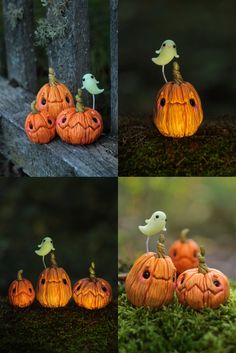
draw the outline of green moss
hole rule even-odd
[[[114,302],[104,309],[93,311],[86,310],[78,307],[73,303],[63,308],[51,309],[42,308],[38,303],[34,303],[30,308],[21,309],[10,307],[6,298],[0,298],[0,314],[1,352],[16,353],[21,352],[68,353],[74,353],[82,352],[96,353],[117,352],[117,340],[114,338],[117,332],[117,304]]]
[[[231,176],[236,174],[236,122],[224,117],[212,122],[205,122],[194,136],[180,139],[170,138],[162,136],[158,131],[152,122],[151,118],[143,118],[121,117],[119,129],[119,176],[186,176]]]
[[[135,308],[131,305],[127,301],[123,286],[120,287],[119,306],[118,310],[119,314],[119,352],[124,353],[128,352],[133,353],[143,352],[148,353],[212,353],[234,353],[236,350],[236,282],[231,282],[231,294],[227,304],[215,310],[208,309],[198,312],[180,305],[175,297],[173,304],[158,310],[147,308]]]
[[[22,7],[18,7],[11,3],[8,6],[7,10],[8,16],[9,21],[12,29],[15,29],[16,26],[18,21],[21,21],[23,19],[24,11]]]

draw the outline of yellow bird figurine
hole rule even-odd
[[[161,231],[166,231],[166,226],[167,218],[165,213],[161,211],[155,211],[150,218],[145,220],[146,225],[142,226],[139,226],[139,230],[145,235],[147,236],[146,245],[146,251],[149,252],[149,237],[155,235]]]
[[[37,246],[41,249],[36,250],[35,253],[40,256],[42,256],[42,260],[45,268],[46,268],[46,263],[45,265],[44,257],[52,251],[55,250],[52,239],[49,237],[45,237],[42,241],[40,245]]]
[[[156,53],[160,55],[159,56],[155,58],[152,58],[152,61],[157,65],[163,66],[162,67],[162,72],[165,82],[168,82],[165,75],[164,67],[175,57],[175,58],[179,58],[179,56],[177,53],[176,45],[174,41],[170,40],[165,40],[162,44],[159,50],[156,50]]]

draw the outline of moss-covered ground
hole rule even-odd
[[[0,298],[0,353],[17,353],[21,352],[28,353],[75,353],[100,353],[117,352],[117,303],[113,302],[104,309],[93,311],[83,309],[78,307],[72,302],[64,308],[50,309],[43,308],[36,302],[30,307],[23,309],[14,308],[9,305],[7,298]]]
[[[122,176],[221,176],[232,176],[236,174],[236,120],[232,118],[222,117],[214,121],[204,122],[199,129],[196,134],[191,137],[177,139],[162,136],[152,122],[152,117],[120,117],[119,122],[119,175]]]
[[[140,352],[151,353],[236,353],[236,282],[231,282],[231,294],[227,304],[215,310],[208,309],[198,312],[180,305],[175,297],[174,303],[161,309],[141,308],[135,308],[127,301],[123,285],[120,286],[119,303],[118,309],[119,315],[119,326],[118,330],[119,336],[119,353],[136,353]]]

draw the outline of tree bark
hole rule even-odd
[[[65,0],[65,4],[66,4],[57,17],[55,17],[53,13],[56,7],[58,8],[62,0],[54,0],[48,3],[47,20],[52,24],[56,26],[62,23],[65,24],[65,32],[63,36],[59,36],[48,45],[48,54],[49,66],[53,67],[59,80],[65,83],[74,95],[76,93],[78,88],[82,86],[82,78],[85,73],[89,72],[90,64],[90,55],[89,51],[90,47],[89,19],[88,8],[88,0]],[[88,95],[85,99],[85,103],[88,104]]]
[[[5,34],[6,56],[8,75],[9,79],[15,81],[24,88],[35,93],[36,89],[37,80],[36,73],[36,62],[33,44],[33,9],[32,0],[3,0],[3,6],[4,26]]]
[[[110,72],[111,80],[111,133],[116,135],[118,132],[118,0],[110,0],[110,49],[111,53],[110,57],[111,63],[111,74]]]

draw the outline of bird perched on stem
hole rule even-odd
[[[42,256],[42,259],[44,267],[46,268],[46,263],[45,265],[44,257],[52,251],[56,250],[55,249],[53,245],[53,242],[51,238],[49,237],[45,237],[42,241],[40,245],[37,246],[41,249],[36,250],[35,253],[40,256]]]
[[[161,211],[155,211],[150,218],[145,220],[146,225],[138,227],[141,232],[145,235],[147,236],[146,245],[146,251],[149,252],[149,240],[150,236],[153,236],[157,234],[161,231],[166,231],[166,226],[167,218],[165,213]]]

